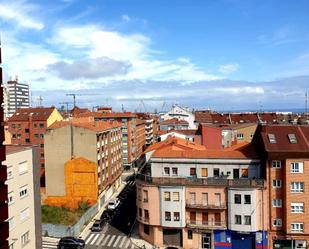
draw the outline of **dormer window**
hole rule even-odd
[[[298,142],[297,141],[295,134],[288,134],[288,136],[290,143],[294,144]]]
[[[276,139],[274,134],[268,134],[268,138],[270,143],[275,144],[276,143]]]

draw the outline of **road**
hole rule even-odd
[[[85,239],[86,244],[85,249],[101,249],[134,248],[139,248],[135,247],[128,236],[129,235],[135,220],[136,216],[136,197],[135,180],[133,176],[129,176],[127,179],[127,183],[125,187],[119,195],[125,196],[121,203],[115,212],[115,214],[110,222],[104,226],[101,232],[91,232]],[[51,241],[43,241],[42,249],[53,249],[57,248],[58,239]]]

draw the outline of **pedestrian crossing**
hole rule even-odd
[[[42,242],[42,249],[56,249],[58,244],[58,241],[60,240],[47,241],[43,239]]]
[[[86,239],[85,241],[86,245],[97,246],[103,246],[103,248],[119,248],[130,249],[135,248],[134,244],[131,241],[127,236],[121,235],[110,234],[98,233],[90,233]]]

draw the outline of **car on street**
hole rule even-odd
[[[112,219],[114,215],[114,211],[112,210],[106,209],[106,211],[105,209],[101,215],[100,220],[105,220],[107,221]]]
[[[75,237],[67,236],[69,237],[64,237],[60,239],[58,245],[58,249],[81,249],[85,247],[85,241],[82,239],[80,239]]]
[[[112,199],[114,200],[109,201],[107,209],[108,208],[110,210],[115,210],[120,204],[120,200],[116,198],[117,199]]]
[[[102,229],[105,223],[105,221],[100,219],[101,220],[96,220],[93,224],[91,228],[90,228],[92,232],[98,232],[102,231]]]

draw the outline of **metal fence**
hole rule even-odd
[[[67,236],[78,236],[80,233],[85,224],[87,224],[95,215],[98,211],[98,203],[87,210],[84,214],[79,220],[79,221],[72,226],[69,226],[58,224],[43,223],[42,226],[42,234],[43,236],[47,236],[59,238]]]

